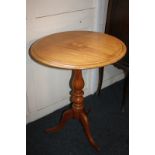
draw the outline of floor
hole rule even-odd
[[[90,123],[92,134],[96,142],[101,148],[100,152],[96,152],[89,144],[83,131],[81,124],[76,120],[70,120],[66,125],[64,129],[57,133],[45,134],[44,130],[49,127],[55,126],[58,122],[62,112],[70,107],[67,106],[47,116],[29,124],[26,126],[27,132],[26,140],[27,146],[27,155],[128,155],[129,153],[129,99],[126,97],[125,112],[121,112],[120,107],[122,99],[123,85],[125,81],[122,80],[102,90],[100,96],[95,95],[91,95],[85,98],[85,103],[86,109],[91,109],[89,116]]]

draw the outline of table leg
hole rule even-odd
[[[91,145],[97,150],[99,150],[99,148],[97,144],[95,142],[92,136],[90,129],[88,118],[86,113],[84,109],[84,100],[83,95],[84,93],[82,89],[84,88],[84,81],[82,75],[82,71],[80,70],[73,70],[73,75],[71,80],[71,84],[72,90],[71,94],[72,108],[64,112],[63,116],[62,118],[57,126],[52,128],[48,128],[46,131],[49,133],[50,132],[56,132],[63,128],[65,123],[70,119],[75,118],[73,119],[78,119],[82,124],[84,128],[86,135]]]
[[[73,113],[72,109],[70,109],[64,112],[60,121],[58,125],[52,128],[45,129],[47,130],[45,131],[49,133],[52,132],[57,132],[61,130],[64,126],[67,121],[72,118],[73,118]]]

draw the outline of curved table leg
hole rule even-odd
[[[72,118],[73,118],[73,113],[72,109],[68,109],[70,110],[65,111],[62,116],[62,118],[57,126],[54,126],[56,127],[46,129],[47,134],[48,133],[53,132],[57,132],[61,130],[64,126],[67,121]]]
[[[90,129],[88,118],[85,112],[82,112],[80,115],[80,120],[84,128],[85,132],[85,133],[91,145],[98,151],[100,150],[100,148],[95,142],[92,136]]]

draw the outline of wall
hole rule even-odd
[[[106,12],[108,1],[109,0],[48,0],[27,0],[27,54],[26,52],[27,60],[27,123],[33,121],[46,115],[70,103],[69,98],[69,94],[70,90],[69,86],[69,82],[71,74],[71,71],[69,70],[50,68],[39,64],[35,62],[30,58],[28,54],[28,50],[31,44],[37,39],[42,37],[53,33],[71,30],[81,30],[100,31],[104,31],[105,24],[106,18]],[[95,92],[97,87],[98,69],[91,69],[89,70],[84,70],[83,73],[85,81],[85,85],[84,90],[86,96]],[[102,88],[103,88],[123,78],[123,72],[111,66],[107,66],[105,70],[105,74]]]

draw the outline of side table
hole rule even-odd
[[[82,89],[84,88],[84,81],[82,75],[82,69],[86,69],[102,67],[116,62],[124,56],[126,52],[126,47],[124,43],[120,40],[115,37],[102,33],[97,32],[85,31],[69,31],[67,32],[56,33],[42,38],[33,43],[30,49],[30,56],[36,61],[40,63],[51,67],[55,67],[67,69],[71,69],[73,74],[73,78],[71,80],[71,84],[72,90],[71,94],[72,108],[64,112],[63,116],[58,125],[52,128],[45,129],[48,133],[52,132],[56,132],[63,128],[65,124],[68,120],[73,118],[79,120],[82,124],[84,128],[87,137],[91,145],[97,150],[99,150],[99,146],[95,142],[92,136],[90,129],[88,118],[86,112],[84,108],[84,100],[83,95],[84,93]]]

